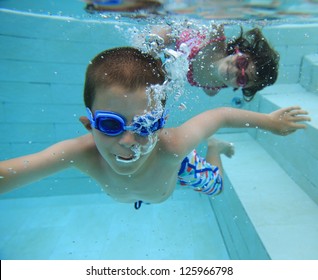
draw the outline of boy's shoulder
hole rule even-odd
[[[180,128],[168,128],[162,130],[159,136],[159,150],[161,151],[161,155],[165,158],[172,163],[180,161],[180,157],[185,157],[188,153],[189,148],[187,144],[186,145],[187,141],[184,141],[185,138],[181,136],[179,132]]]
[[[83,161],[88,159],[90,155],[96,155],[97,149],[93,138],[91,134],[87,134],[82,136],[62,141],[55,144],[44,151],[45,153],[58,155],[64,159],[64,161],[70,162],[71,164],[75,164]]]
[[[76,153],[84,153],[92,149],[96,149],[96,146],[93,138],[91,134],[88,134],[81,136],[74,138],[73,138],[59,142],[55,145],[60,146],[62,147],[60,148],[65,148],[65,152]]]
[[[62,142],[65,147],[70,154],[73,154],[74,157],[81,157],[85,158],[88,155],[93,153],[98,150],[97,149],[92,134],[88,133],[90,134],[88,134],[67,140],[66,140]]]

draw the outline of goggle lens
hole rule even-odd
[[[116,119],[108,118],[100,118],[98,122],[98,126],[102,132],[106,133],[110,135],[116,135],[120,134],[123,130],[123,123],[120,121]]]

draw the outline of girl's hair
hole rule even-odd
[[[244,99],[247,101],[251,101],[256,93],[258,91],[270,85],[274,84],[277,79],[278,74],[279,60],[279,54],[272,48],[264,37],[260,29],[259,28],[255,28],[243,34],[242,27],[240,37],[228,43],[226,51],[228,55],[234,54],[237,48],[241,52],[247,54],[251,58],[254,63],[256,69],[255,70],[257,78],[253,86],[246,88],[242,88]]]
[[[135,90],[142,87],[159,84],[163,84],[165,80],[165,74],[162,68],[161,60],[156,59],[152,56],[132,47],[120,47],[103,51],[94,58],[87,67],[84,89],[84,102],[86,107],[91,108],[94,100],[97,89],[102,87],[106,89],[112,86],[120,86],[129,90]]]

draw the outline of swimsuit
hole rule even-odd
[[[142,200],[138,200],[140,201],[136,201],[134,204],[134,208],[137,210],[140,208],[143,202]]]
[[[187,78],[190,85],[200,87],[204,89],[211,90],[219,90],[226,87],[228,86],[213,87],[213,86],[202,85],[195,81],[193,75],[193,66],[191,62],[203,48],[212,43],[218,42],[221,41],[225,41],[226,37],[224,36],[212,39],[207,41],[206,39],[208,35],[209,34],[203,34],[198,31],[187,29],[182,32],[179,39],[177,40],[176,45],[177,50],[180,50],[181,44],[186,44],[186,45],[189,49],[190,52],[188,56],[189,64],[189,69],[187,73]]]
[[[198,155],[194,149],[181,163],[181,167],[178,174],[178,183],[182,186],[188,186],[192,187],[196,191],[201,192],[208,195],[217,195],[222,191],[223,187],[222,177],[219,173],[219,168],[210,164],[203,158]]]
[[[221,175],[219,173],[219,168],[210,164],[203,158],[198,155],[194,149],[186,158],[182,161],[180,169],[178,173],[178,183],[182,186],[187,186],[191,187],[196,191],[212,196],[218,195],[222,191],[223,187],[223,183]],[[138,210],[144,202],[142,201],[137,201],[134,205],[135,209]]]

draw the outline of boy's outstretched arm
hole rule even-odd
[[[227,107],[213,109],[213,110],[206,111],[192,118],[176,129],[176,139],[179,139],[175,146],[179,146],[180,151],[187,150],[189,151],[199,144],[203,140],[211,136],[220,128],[258,128],[266,130],[279,135],[287,135],[296,131],[297,130],[306,128],[305,124],[299,122],[310,121],[306,111],[297,106],[292,106],[294,107],[283,108],[268,114]]]
[[[84,137],[77,138],[60,142],[40,152],[0,162],[0,193],[5,193],[21,186],[41,179],[71,166],[76,166],[79,159],[80,149],[83,149],[83,141],[79,140]]]
[[[234,111],[232,116],[230,111],[227,115],[225,127],[255,127],[263,129],[279,135],[287,135],[294,132],[299,129],[303,129],[306,128],[306,125],[299,122],[309,121],[308,112],[302,109],[298,106],[292,106],[285,108],[279,109],[268,114],[253,112],[244,111],[237,114]]]

